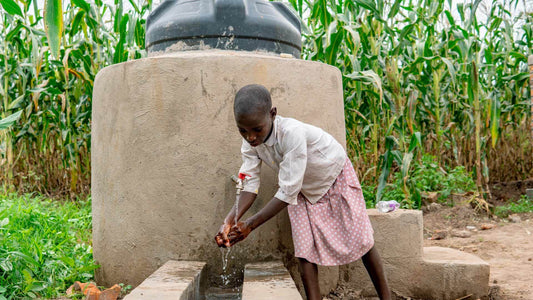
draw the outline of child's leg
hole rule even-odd
[[[385,300],[391,300],[391,293],[387,281],[384,270],[383,265],[378,252],[373,246],[362,258],[365,267],[374,285],[380,299]]]
[[[317,265],[308,261],[303,258],[298,258],[299,261],[300,271],[304,287],[307,298],[307,300],[320,300],[321,298],[318,281],[318,272]]]

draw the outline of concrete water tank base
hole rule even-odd
[[[339,70],[326,64],[252,52],[213,51],[184,52],[146,58],[109,66],[100,71],[95,79],[92,112],[92,197],[94,258],[101,267],[96,271],[96,279],[100,285],[110,285],[119,282],[136,286],[168,260],[186,260],[205,261],[213,274],[221,270],[220,252],[213,238],[227,213],[235,201],[235,187],[230,177],[238,172],[241,162],[240,150],[242,139],[236,127],[233,114],[233,98],[238,89],[250,83],[263,84],[271,93],[273,102],[281,116],[295,118],[320,127],[332,134],[341,144],[345,146],[344,106],[341,74]],[[280,259],[279,245],[280,233],[290,232],[283,216],[270,221],[256,231],[231,252],[237,258],[231,261],[243,268],[247,262]],[[275,193],[277,179],[275,173],[264,166],[260,195],[249,211],[255,214]]]

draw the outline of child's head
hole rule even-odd
[[[272,106],[270,94],[264,86],[253,84],[245,86],[238,91],[235,97],[234,106],[234,113],[236,122],[240,133],[243,137],[251,146],[255,147],[261,144],[267,140],[271,133],[273,124],[276,114],[276,108]]]

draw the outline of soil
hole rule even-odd
[[[489,185],[490,190],[492,197],[491,204],[496,205],[501,205],[509,201],[514,201],[518,200],[521,196],[526,194],[526,189],[533,189],[533,178],[531,179],[517,181],[503,182],[493,183]]]
[[[458,205],[452,208],[448,207],[441,207],[424,213],[424,246],[435,246],[448,247],[474,254],[486,261],[490,264],[490,275],[491,295],[490,300],[506,300],[533,299],[533,287],[530,282],[533,277],[533,213],[527,213],[512,215],[504,219],[477,213],[468,205]],[[435,232],[444,232],[445,237],[441,239],[431,239],[437,236]],[[470,237],[457,237],[458,233],[466,231],[470,233]],[[481,228],[490,228],[485,230]]]

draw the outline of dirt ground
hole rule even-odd
[[[494,183],[490,185],[490,189],[492,197],[491,203],[495,205],[501,205],[505,203],[510,201],[514,201],[518,200],[521,196],[526,194],[526,189],[533,189],[533,179],[527,179],[525,180],[515,181]]]
[[[424,213],[424,246],[437,246],[453,248],[477,255],[490,264],[490,270],[491,300],[506,300],[533,299],[533,286],[530,282],[533,278],[533,213],[516,214],[504,219],[478,214],[468,205],[458,205],[452,208],[448,207],[440,207]]]

